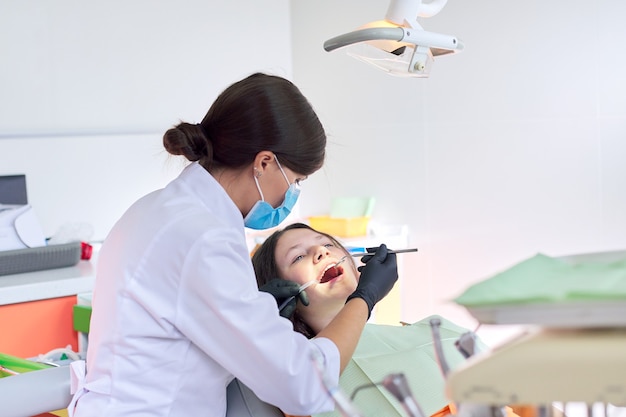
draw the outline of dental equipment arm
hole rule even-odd
[[[476,352],[476,334],[473,332],[466,332],[461,335],[459,339],[455,342],[455,346],[460,353],[462,354],[465,359],[472,357]]]
[[[430,320],[431,329],[433,337],[433,341],[437,362],[445,379],[449,373],[450,369],[444,354],[443,351],[443,347],[441,341],[440,330],[441,320],[434,318]]]
[[[456,417],[506,417],[506,412],[504,407],[498,405],[463,403],[458,403],[457,406],[458,411]],[[435,318],[430,320],[431,330],[432,330],[434,347],[437,360],[444,378],[447,379],[450,373],[450,369],[444,354],[443,349],[440,332],[441,321]],[[457,348],[466,359],[474,354],[475,350],[475,338],[473,332],[466,332],[457,340],[455,344]]]
[[[409,417],[424,417],[424,414],[411,392],[406,378],[404,374],[400,373],[398,374],[391,374],[383,379],[382,384],[403,406]]]

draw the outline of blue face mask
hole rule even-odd
[[[277,158],[275,157],[278,166],[289,186],[287,190],[282,204],[278,207],[274,208],[268,203],[265,200],[256,176],[254,178],[258,190],[262,200],[257,201],[244,219],[244,225],[249,228],[259,230],[268,229],[279,225],[291,213],[300,193],[300,189],[296,183],[290,184],[288,179],[284,171]]]

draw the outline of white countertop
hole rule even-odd
[[[92,261],[81,260],[74,266],[70,267],[44,270],[10,275],[0,275],[0,305],[12,304],[47,299],[68,296],[92,291],[95,281],[95,264],[92,258]]]

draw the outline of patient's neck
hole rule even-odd
[[[312,309],[311,306],[303,308],[300,313],[303,319],[311,328],[316,334],[326,327],[335,317],[341,310],[345,304],[345,302],[335,302],[331,305],[326,304],[323,306],[316,306],[320,308],[316,308]]]

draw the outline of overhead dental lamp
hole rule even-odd
[[[351,32],[331,38],[324,43],[324,49],[329,52],[342,48],[351,56],[375,66],[387,72],[392,75],[406,77],[428,77],[435,57],[460,52],[463,48],[463,43],[454,36],[425,31],[417,21],[417,17],[430,17],[440,12],[448,0],[433,0],[425,4],[420,0],[391,0],[387,13],[384,20],[371,22]]]

